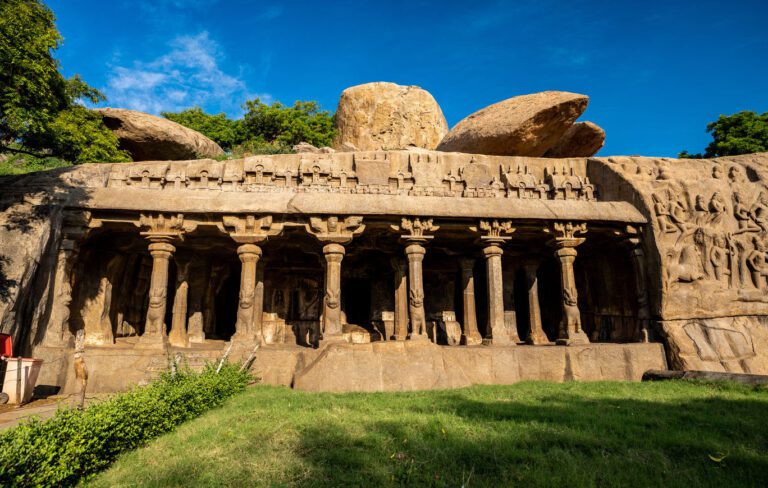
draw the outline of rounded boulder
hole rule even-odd
[[[417,86],[403,86],[387,82],[374,82],[347,88],[341,95],[335,116],[337,135],[334,141],[334,149],[341,150],[351,147],[361,150],[405,149],[411,147],[434,149],[448,132],[447,123],[439,106],[430,93]]]
[[[560,139],[587,107],[589,99],[586,95],[559,91],[547,91],[533,94],[514,97],[494,104],[470,115],[458,123],[446,136],[438,146],[437,150],[480,154],[540,157]]]
[[[125,109],[105,108],[94,110],[101,115],[106,126],[115,133],[119,141],[120,147],[128,152],[134,161],[163,160],[184,160],[216,157],[224,154],[223,149],[211,139],[196,131],[164,118],[137,111]]]

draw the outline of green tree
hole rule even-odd
[[[96,118],[89,114],[79,101],[85,99],[93,102],[104,101],[104,96],[77,76],[66,80],[62,75],[58,61],[53,57],[53,52],[61,46],[62,38],[55,25],[55,15],[41,0],[0,0],[0,149],[21,152],[29,149],[41,151],[80,162],[90,160],[90,154],[102,161],[118,161],[127,159],[126,153],[119,151],[117,138]],[[23,149],[9,147],[19,143]]]
[[[719,157],[768,151],[768,112],[760,115],[751,111],[742,111],[730,116],[721,115],[717,120],[708,124],[706,129],[708,133],[712,134],[713,140],[707,147],[704,154],[691,154],[686,151],[680,152],[679,157],[684,158]]]
[[[257,98],[245,102],[246,113],[243,120],[248,141],[264,142],[279,146],[290,147],[301,142],[306,142],[318,147],[330,145],[335,133],[333,125],[333,116],[330,112],[321,110],[320,105],[314,101],[296,101],[293,106],[288,107],[278,102],[268,105]]]
[[[231,151],[233,147],[244,142],[246,139],[245,129],[241,120],[236,120],[230,119],[223,113],[213,115],[205,113],[201,107],[197,106],[178,112],[162,112],[161,115],[166,118],[203,134],[217,143],[226,151]]]

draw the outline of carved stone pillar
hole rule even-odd
[[[70,307],[72,300],[72,272],[77,255],[77,247],[75,241],[68,239],[62,239],[57,258],[53,287],[54,298],[52,305],[50,324],[46,331],[45,346],[56,347],[63,346],[70,342],[71,333],[69,329]]]
[[[557,222],[552,225],[551,230],[556,236],[549,244],[555,248],[555,255],[560,262],[561,290],[563,312],[561,322],[559,326],[559,334],[556,343],[562,345],[588,344],[589,340],[581,325],[581,319],[578,304],[578,296],[573,269],[573,264],[577,255],[576,246],[580,245],[586,239],[574,237],[578,233],[586,233],[586,223],[574,225],[570,222],[561,223]]]
[[[423,276],[422,262],[426,251],[424,247],[419,243],[412,241],[405,249],[408,262],[409,306],[409,311],[411,327],[410,340],[429,340],[427,333],[424,305]]]
[[[409,320],[408,311],[409,303],[408,299],[407,266],[404,259],[400,257],[392,257],[391,262],[394,272],[395,305],[394,310],[394,333],[392,337],[393,340],[406,340],[408,333],[408,324]]]
[[[263,343],[263,319],[264,297],[264,277],[265,263],[262,259],[259,264],[257,263],[254,305],[253,329],[255,338],[259,343]]]
[[[469,228],[481,234],[480,243],[484,246],[483,253],[486,260],[488,304],[488,326],[483,344],[508,345],[515,345],[519,340],[516,328],[508,327],[504,316],[504,288],[501,257],[503,253],[501,246],[511,238],[503,235],[515,232],[510,221],[490,220],[481,220],[478,226]]]
[[[171,329],[169,335],[169,345],[177,347],[187,347],[189,344],[187,329],[188,296],[189,288],[189,269],[190,265],[189,261],[181,263],[177,260],[177,270],[176,289],[173,303]]]
[[[144,331],[139,340],[139,344],[146,345],[164,346],[166,338],[166,329],[165,320],[167,301],[168,272],[169,262],[176,248],[168,242],[156,239],[149,244],[149,251],[153,260],[149,291],[149,303]]]
[[[244,216],[223,216],[223,225],[229,229],[230,237],[239,245],[237,253],[242,265],[241,272],[237,319],[232,340],[239,342],[263,341],[262,327],[263,297],[263,270],[260,274],[258,263],[262,253],[261,249],[257,244],[264,242],[270,237],[278,235],[283,231],[283,225],[279,223],[274,223],[271,216],[257,217],[253,215]]]
[[[482,338],[477,327],[476,308],[474,284],[474,272],[475,258],[464,258],[459,260],[461,271],[463,307],[463,318],[462,323],[463,327],[462,344],[469,345],[476,345],[482,343]]]
[[[165,320],[167,301],[168,273],[169,263],[176,249],[172,243],[182,239],[184,233],[194,230],[196,224],[184,221],[184,216],[180,214],[170,215],[160,214],[142,214],[138,225],[144,229],[141,234],[151,242],[148,247],[152,260],[152,269],[148,294],[149,300],[144,332],[138,342],[138,347],[165,347],[167,340],[167,334]]]
[[[323,305],[323,340],[338,340],[342,338],[341,307],[341,265],[345,252],[344,246],[337,243],[332,243],[324,246],[323,251],[326,262],[325,287],[325,295]]]
[[[209,263],[204,262],[200,263],[193,263],[189,273],[189,294],[187,335],[189,343],[203,343],[205,339],[204,326],[204,304],[205,298],[210,288],[216,286],[211,278],[210,267]]]
[[[362,217],[356,216],[340,217],[334,216],[323,217],[311,217],[305,226],[306,230],[324,244],[323,253],[326,261],[325,292],[322,321],[323,337],[324,342],[335,341],[343,341],[341,301],[341,265],[345,252],[344,245],[352,241],[353,237],[362,233],[365,227],[362,222]]]
[[[527,289],[529,317],[529,333],[525,343],[533,345],[548,344],[549,340],[543,330],[541,319],[541,314],[539,302],[538,291],[537,271],[539,266],[538,261],[528,260],[523,263]]]
[[[241,262],[241,268],[240,285],[237,318],[235,326],[235,332],[232,337],[232,340],[239,341],[251,341],[255,339],[253,327],[255,315],[256,275],[258,262],[262,252],[259,246],[252,244],[241,244],[236,251]]]
[[[488,329],[485,341],[497,345],[515,345],[518,340],[517,331],[507,327],[504,314],[504,299],[502,270],[501,259],[503,252],[502,248],[494,242],[488,242],[483,251],[486,260],[487,274],[488,302]]]
[[[629,226],[626,230],[628,236],[621,242],[629,251],[633,269],[637,302],[638,318],[638,340],[641,342],[649,342],[650,310],[648,295],[644,252],[641,246],[641,242],[639,232],[636,228]]]
[[[392,226],[393,231],[408,232],[401,234],[401,241],[406,245],[405,250],[408,261],[408,291],[409,305],[410,331],[409,340],[429,340],[427,333],[427,326],[424,305],[423,271],[422,262],[426,251],[423,245],[434,237],[424,234],[428,232],[433,232],[439,229],[439,226],[433,225],[433,219],[414,217],[414,218],[401,218],[401,224]]]

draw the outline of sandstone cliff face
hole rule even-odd
[[[437,150],[480,154],[540,157],[561,138],[586,108],[589,100],[587,96],[568,92],[548,91],[515,97],[496,103],[470,115],[458,123],[437,146]]]
[[[167,119],[136,111],[124,109],[105,108],[96,110],[103,118],[105,125],[115,133],[119,140],[121,148],[127,150],[134,161],[157,160],[180,160],[221,156],[225,153],[218,144],[198,132]]]
[[[393,83],[375,82],[347,88],[341,95],[336,114],[336,126],[338,134],[333,147],[338,150],[347,150],[352,147],[361,150],[373,150],[404,149],[410,147],[434,149],[443,138],[448,131],[448,126],[439,106],[431,94],[417,86],[401,86]]]

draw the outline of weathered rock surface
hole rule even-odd
[[[591,122],[577,122],[569,128],[559,141],[544,154],[545,157],[556,158],[583,157],[589,157],[594,155],[603,147],[605,140],[605,131],[597,125]]]
[[[173,160],[196,159],[224,155],[222,148],[212,140],[200,133],[167,119],[136,111],[124,109],[105,108],[95,110],[102,115],[105,125],[114,132],[120,142],[120,147],[129,152],[134,161],[159,160]]]
[[[589,100],[587,96],[573,93],[556,91],[547,91],[512,98],[496,103],[470,115],[458,123],[445,137],[436,148],[440,151],[447,151],[494,155],[529,156],[540,157],[562,137],[586,108]]]
[[[443,138],[448,131],[447,123],[439,106],[431,94],[417,86],[403,86],[386,82],[374,82],[347,88],[341,95],[336,114],[336,127],[339,132],[333,146],[338,150],[353,147],[359,150],[403,149],[411,146],[429,149],[434,149]]]
[[[666,368],[663,346],[659,344],[606,344],[564,347],[441,347],[429,342],[390,342],[366,344],[335,344],[327,346],[317,359],[298,372],[294,380],[294,387],[301,390],[338,392],[349,391],[403,391],[465,387],[477,384],[508,384],[528,380],[566,381],[573,380],[593,381],[610,380],[639,381],[646,370]]]

